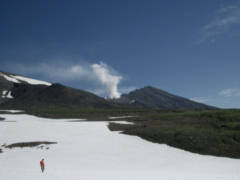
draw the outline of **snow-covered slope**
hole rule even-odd
[[[23,82],[34,85],[45,85],[49,86],[52,84],[44,81],[34,79],[21,76],[14,75],[8,74],[4,74],[0,72],[0,76],[4,77],[7,80],[15,83],[19,83]]]
[[[20,81],[19,81],[15,78],[11,77],[11,75],[7,75],[2,73],[0,73],[0,77],[1,76],[7,80],[8,81],[15,83],[20,83]]]
[[[10,99],[14,98],[13,94],[12,96],[12,91],[11,91],[14,86],[14,83],[21,84],[39,85],[51,86],[51,83],[50,83],[43,81],[30,78],[25,77],[12,74],[0,71],[0,104],[3,102],[7,101]]]
[[[137,137],[125,135],[109,131],[107,127],[107,122],[85,122],[87,121],[70,122],[67,120],[56,120],[46,119],[28,115],[14,115],[0,114],[0,117],[5,118],[5,121],[0,121],[0,145],[26,141],[55,141],[59,144],[49,145],[50,149],[40,148],[7,149],[0,147],[3,151],[0,155],[0,180],[82,180],[159,180],[236,180],[240,180],[240,160],[234,159],[200,155],[191,153],[164,145],[148,142]],[[39,161],[43,158],[45,158],[46,168],[45,172],[41,174]]]

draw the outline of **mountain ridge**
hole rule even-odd
[[[0,93],[3,93],[0,97],[0,104],[2,107],[26,109],[34,107],[39,107],[48,106],[53,108],[56,107],[68,107],[91,108],[110,108],[115,107],[122,108],[120,107],[129,108],[147,108],[168,110],[181,109],[217,109],[214,107],[210,106],[189,100],[189,99],[178,96],[172,94],[157,88],[150,86],[146,86],[143,88],[137,89],[127,94],[122,94],[120,98],[116,99],[105,99],[94,94],[90,92],[65,86],[58,83],[54,83],[54,84],[43,81],[5,72],[0,70]]]
[[[133,105],[137,107],[147,108],[168,109],[216,109],[215,107],[196,102],[186,98],[172,94],[168,92],[162,90],[151,86],[145,86],[145,87],[138,89],[134,90],[127,94],[122,94],[121,98],[114,100],[117,102],[123,104],[129,104]]]

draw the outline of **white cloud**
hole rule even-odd
[[[190,100],[200,103],[205,103],[209,100],[208,99],[201,97],[192,97],[194,98],[190,98]]]
[[[219,92],[219,95],[226,97],[235,97],[240,96],[240,89],[236,88],[228,88],[230,89],[225,89]]]
[[[66,63],[63,62],[61,63],[52,64],[42,63],[38,65],[32,66],[14,65],[15,69],[17,67],[19,73],[27,75],[38,74],[54,82],[84,81],[88,81],[89,84],[100,87],[101,93],[98,89],[98,95],[107,94],[111,98],[119,98],[121,94],[118,90],[118,86],[123,77],[116,72],[113,68],[102,62],[93,64],[85,63],[87,62],[75,63]]]
[[[234,25],[239,24],[240,24],[240,7],[239,5],[236,5],[232,6],[227,6],[217,10],[212,20],[202,28],[201,36],[198,43],[201,43],[207,41],[214,43],[219,36],[227,33],[232,29]]]

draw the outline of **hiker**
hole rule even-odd
[[[45,168],[44,159],[43,158],[40,162],[40,166],[43,174]]]

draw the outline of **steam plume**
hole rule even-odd
[[[46,63],[42,63],[33,66],[29,65],[13,65],[9,67],[18,67],[19,73],[26,75],[37,75],[43,78],[52,82],[56,82],[71,83],[77,84],[80,82],[84,82],[86,86],[91,86],[91,91],[99,95],[106,95],[110,98],[119,98],[120,94],[118,88],[119,83],[122,79],[122,76],[118,75],[115,70],[106,64],[102,62],[98,63],[90,64],[86,62],[82,62],[74,63],[63,61],[62,63],[58,62],[51,64]],[[92,89],[95,88],[95,90]]]
[[[118,89],[118,85],[122,78],[122,77],[118,75],[114,75],[111,71],[110,73],[111,70],[107,65],[101,62],[99,63],[101,64],[92,64],[91,66],[93,71],[100,83],[106,87],[106,91],[109,93],[109,97],[112,98],[119,98],[121,94],[119,93]]]

